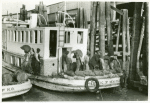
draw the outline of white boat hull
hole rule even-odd
[[[28,74],[29,78],[30,79],[32,84],[46,89],[51,90],[65,92],[79,92],[88,91],[85,86],[85,83],[88,78],[96,78],[98,80],[99,84],[98,90],[99,89],[111,88],[120,86],[120,78],[119,76],[123,75],[121,74],[120,74],[116,77],[109,77],[109,75],[101,76],[84,76],[86,77],[77,76],[71,77],[73,76],[66,76],[65,74],[63,78],[54,78],[46,76],[37,76],[30,74]],[[14,71],[17,69],[14,68],[9,68],[7,65],[7,69]],[[3,64],[5,64],[4,62]]]
[[[32,76],[30,79],[32,84],[43,88],[56,91],[67,92],[81,92],[88,91],[85,86],[85,83],[87,79],[81,80],[73,80],[75,79],[70,80],[65,78],[54,78],[48,77],[36,76]],[[99,83],[99,89],[103,89],[108,88],[118,87],[120,84],[120,77],[116,77],[114,78],[109,78],[101,79],[97,79]]]
[[[2,86],[2,99],[4,99],[16,96],[23,94],[27,92],[31,89],[32,85],[29,79],[28,81],[21,84],[11,85],[6,86]]]

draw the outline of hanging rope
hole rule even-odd
[[[38,16],[41,15],[44,19],[47,26],[47,22],[44,16],[40,14],[38,14]],[[41,20],[39,16],[40,21],[41,23]]]

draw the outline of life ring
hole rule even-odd
[[[85,81],[85,88],[87,89],[87,91],[94,92],[98,91],[99,88],[99,81],[96,78],[89,78]],[[91,85],[89,86],[89,85]],[[93,87],[94,86],[94,88]],[[91,86],[91,87],[90,87]]]

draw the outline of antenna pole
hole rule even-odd
[[[65,21],[66,13],[65,15],[66,11],[66,1],[64,1],[64,13],[65,11],[64,16],[64,24],[65,26]]]

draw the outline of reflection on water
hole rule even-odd
[[[23,95],[7,99],[3,100],[4,101],[95,101],[99,99],[96,99],[96,94],[94,93],[86,93],[88,92],[80,93],[69,93],[59,92],[47,90],[36,86],[33,86],[31,90],[27,93]]]
[[[30,91],[20,96],[12,97],[13,98],[4,99],[3,102],[14,101],[102,101],[102,100],[101,96],[95,93],[84,92],[80,93],[72,93],[60,92],[48,90],[35,86],[33,86]],[[119,101],[121,97],[120,93],[115,92],[114,94],[112,91],[112,89],[104,89],[106,90],[102,90],[101,95],[102,93],[103,101]],[[146,101],[148,100],[148,96],[137,91],[129,90],[127,92],[127,100],[132,101]],[[3,73],[8,71],[3,69]]]

